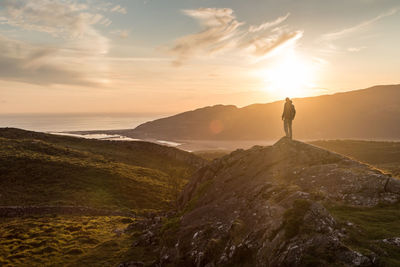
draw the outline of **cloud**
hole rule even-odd
[[[177,40],[174,45],[170,50],[174,55],[175,53],[178,57],[174,64],[180,65],[184,61],[198,52],[203,51],[209,54],[219,52],[235,45],[235,40],[234,39],[238,33],[238,29],[243,23],[238,22],[233,14],[233,10],[226,8],[222,9],[210,8],[202,8],[195,10],[185,10],[184,13],[198,20],[203,27],[202,31],[198,33],[185,36]]]
[[[256,56],[258,61],[268,56],[279,49],[281,49],[294,44],[295,42],[303,36],[303,31],[283,31],[276,34],[266,37],[260,38],[256,38],[250,41],[246,44],[247,48],[251,50],[252,54]]]
[[[346,50],[348,51],[351,52],[359,52],[364,49],[368,47],[364,46],[360,46],[362,47],[350,47]]]
[[[83,4],[70,3],[58,1],[41,0],[33,1],[9,0],[5,0],[0,4],[4,9],[5,18],[7,24],[25,29],[26,30],[32,30],[49,33],[53,35],[60,36],[76,37],[82,35],[88,24],[96,23],[100,18],[99,16],[81,12],[87,9],[87,6]]]
[[[113,30],[115,31],[111,31],[110,33],[124,39],[128,37],[129,35],[129,30]]]
[[[109,10],[112,12],[117,12],[123,14],[127,14],[127,10],[119,5],[114,6],[112,9]]]
[[[3,15],[5,21],[3,22],[11,26],[18,27],[28,31],[36,31],[48,33],[55,37],[62,38],[74,43],[73,46],[76,47],[81,43],[84,47],[88,47],[87,43],[92,43],[96,45],[90,45],[91,49],[96,48],[101,53],[105,53],[108,49],[108,42],[107,38],[101,35],[93,26],[97,24],[108,25],[112,22],[102,15],[97,13],[93,14],[88,12],[88,6],[84,4],[80,4],[76,2],[57,0],[58,1],[44,0],[27,1],[19,0],[4,0],[0,5],[4,8]]]
[[[0,74],[0,79],[11,79],[26,82],[50,84],[56,83],[67,84],[80,84],[87,85],[96,83],[95,78],[89,78],[97,75],[93,74],[106,67],[104,62],[91,65],[84,60],[90,57],[101,57],[109,52],[109,39],[98,30],[96,26],[106,27],[111,24],[111,20],[99,13],[88,11],[97,9],[73,0],[37,0],[33,1],[15,0],[2,0],[0,4],[0,23],[31,32],[43,32],[56,39],[62,39],[62,42],[57,42],[51,47],[42,47],[1,36],[0,51],[8,51],[0,53],[0,67],[10,65],[8,69]]]
[[[280,47],[293,42],[302,37],[303,32],[299,31],[291,31],[283,27],[279,28],[273,29],[271,34],[263,31],[278,25],[287,19],[288,14],[270,22],[266,22],[258,26],[252,26],[247,30],[242,29],[245,23],[238,21],[232,9],[226,8],[201,8],[194,10],[183,10],[185,14],[197,20],[202,27],[201,31],[197,33],[184,36],[176,40],[174,45],[168,50],[176,56],[175,64],[180,65],[192,57],[203,55],[212,55],[216,53],[222,53],[230,50],[237,49],[248,51],[252,55],[257,57],[264,56]]]
[[[370,25],[382,19],[383,18],[391,16],[397,13],[399,9],[393,9],[381,14],[369,20],[364,21],[356,25],[335,32],[324,34],[322,37],[323,40],[328,40],[330,41],[339,39],[347,36],[353,33],[365,28]]]
[[[87,80],[81,72],[71,70],[62,64],[56,64],[53,59],[52,56],[58,52],[55,48],[49,48],[37,47],[18,41],[10,39],[0,35],[0,69],[2,70],[0,73],[0,79],[32,83],[37,84],[46,84],[44,85],[55,84],[94,85],[96,83]]]
[[[264,22],[263,24],[257,26],[253,25],[249,27],[249,32],[256,32],[268,29],[274,27],[278,25],[284,21],[289,17],[290,13],[288,13],[284,16],[278,17],[276,20],[268,22]]]

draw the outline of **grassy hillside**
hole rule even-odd
[[[115,141],[109,141],[60,136],[11,128],[0,128],[0,137],[12,140],[38,140],[53,144],[62,146],[68,149],[74,149],[95,154],[99,154],[111,160],[138,166],[160,170],[167,173],[176,172],[176,169],[183,170],[194,171],[205,162],[190,153],[170,147],[163,146],[148,142],[132,141],[127,142]]]
[[[176,190],[181,188],[189,176],[204,161],[191,154],[176,149],[143,142],[120,142],[89,140],[30,132],[14,129],[0,129],[0,205],[74,205],[128,210],[135,209],[164,209],[174,196]]]
[[[40,217],[0,219],[0,266],[80,266],[84,265],[89,266],[114,266],[124,259],[131,246],[132,239],[130,234],[117,234],[118,230],[124,229],[133,219],[120,217],[92,216],[40,216]]]
[[[190,153],[176,149],[145,142],[126,142],[91,140],[32,132],[15,129],[5,128],[0,130],[0,206],[35,206],[31,209],[39,207],[56,206],[60,207],[75,206],[78,212],[82,206],[108,211],[137,211],[141,214],[150,210],[165,210],[169,207],[191,174],[204,164],[204,160]],[[22,217],[0,218],[0,266],[115,266],[133,255],[137,256],[144,252],[131,247],[135,237],[126,227],[135,219],[116,216],[89,216],[76,212],[72,215],[62,215],[53,210],[57,215],[45,213],[42,208],[42,213],[33,215],[26,212],[18,215]],[[144,261],[145,257],[138,256]]]
[[[215,159],[220,158],[230,153],[232,151],[224,150],[200,150],[202,151],[198,151],[192,152],[196,155],[208,161],[211,161]]]
[[[353,140],[330,140],[326,141],[315,141],[310,143],[332,151],[348,156],[360,161],[367,163],[392,174],[396,176],[400,176],[400,142],[365,141]]]
[[[400,204],[398,204],[380,206],[371,208],[340,206],[326,206],[332,215],[347,229],[347,235],[344,241],[346,245],[353,249],[359,251],[365,255],[377,255],[382,259],[377,266],[400,266],[400,247],[397,240],[400,235]]]

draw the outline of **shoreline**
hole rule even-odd
[[[129,130],[112,130],[108,131],[85,131],[63,132],[48,132],[46,133],[57,135],[68,136],[80,138],[91,139],[114,141],[139,141],[150,142],[177,148],[188,152],[209,151],[232,151],[238,149],[247,149],[256,145],[267,146],[271,145],[277,140],[220,140],[222,141],[214,140],[166,140],[138,138],[132,138],[122,134]]]

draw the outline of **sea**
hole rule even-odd
[[[63,135],[72,136],[90,139],[95,139],[121,141],[133,141],[140,140],[116,134],[86,134],[70,133],[78,131],[113,130],[128,129],[132,129],[143,123],[170,116],[174,114],[150,114],[124,113],[122,114],[5,114],[0,114],[0,128],[5,127],[11,127],[34,131],[43,132],[59,135]],[[233,150],[239,148],[248,148],[256,144],[263,145],[269,145],[272,141],[265,142],[265,140],[248,142],[232,141],[213,141],[201,140],[179,143],[174,140],[145,140],[160,144],[179,148],[190,152],[200,150]]]
[[[135,139],[115,134],[83,134],[69,133],[76,131],[110,130],[132,129],[143,123],[172,115],[173,114],[149,114],[127,113],[121,114],[5,114],[0,114],[0,128],[5,127],[10,127],[33,131],[42,132],[59,135],[63,135],[72,136],[90,139],[112,140],[119,141],[136,141],[141,139]],[[153,140],[153,142],[169,146],[178,147],[180,143],[164,140]]]
[[[122,114],[4,114],[0,114],[0,127],[11,127],[34,131],[45,132],[61,132],[80,131],[105,130],[132,129],[145,122],[169,116],[171,114],[150,114],[124,113]]]

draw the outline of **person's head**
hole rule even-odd
[[[285,102],[287,102],[291,101],[290,100],[289,96],[288,98],[287,96],[285,100],[287,101]]]

